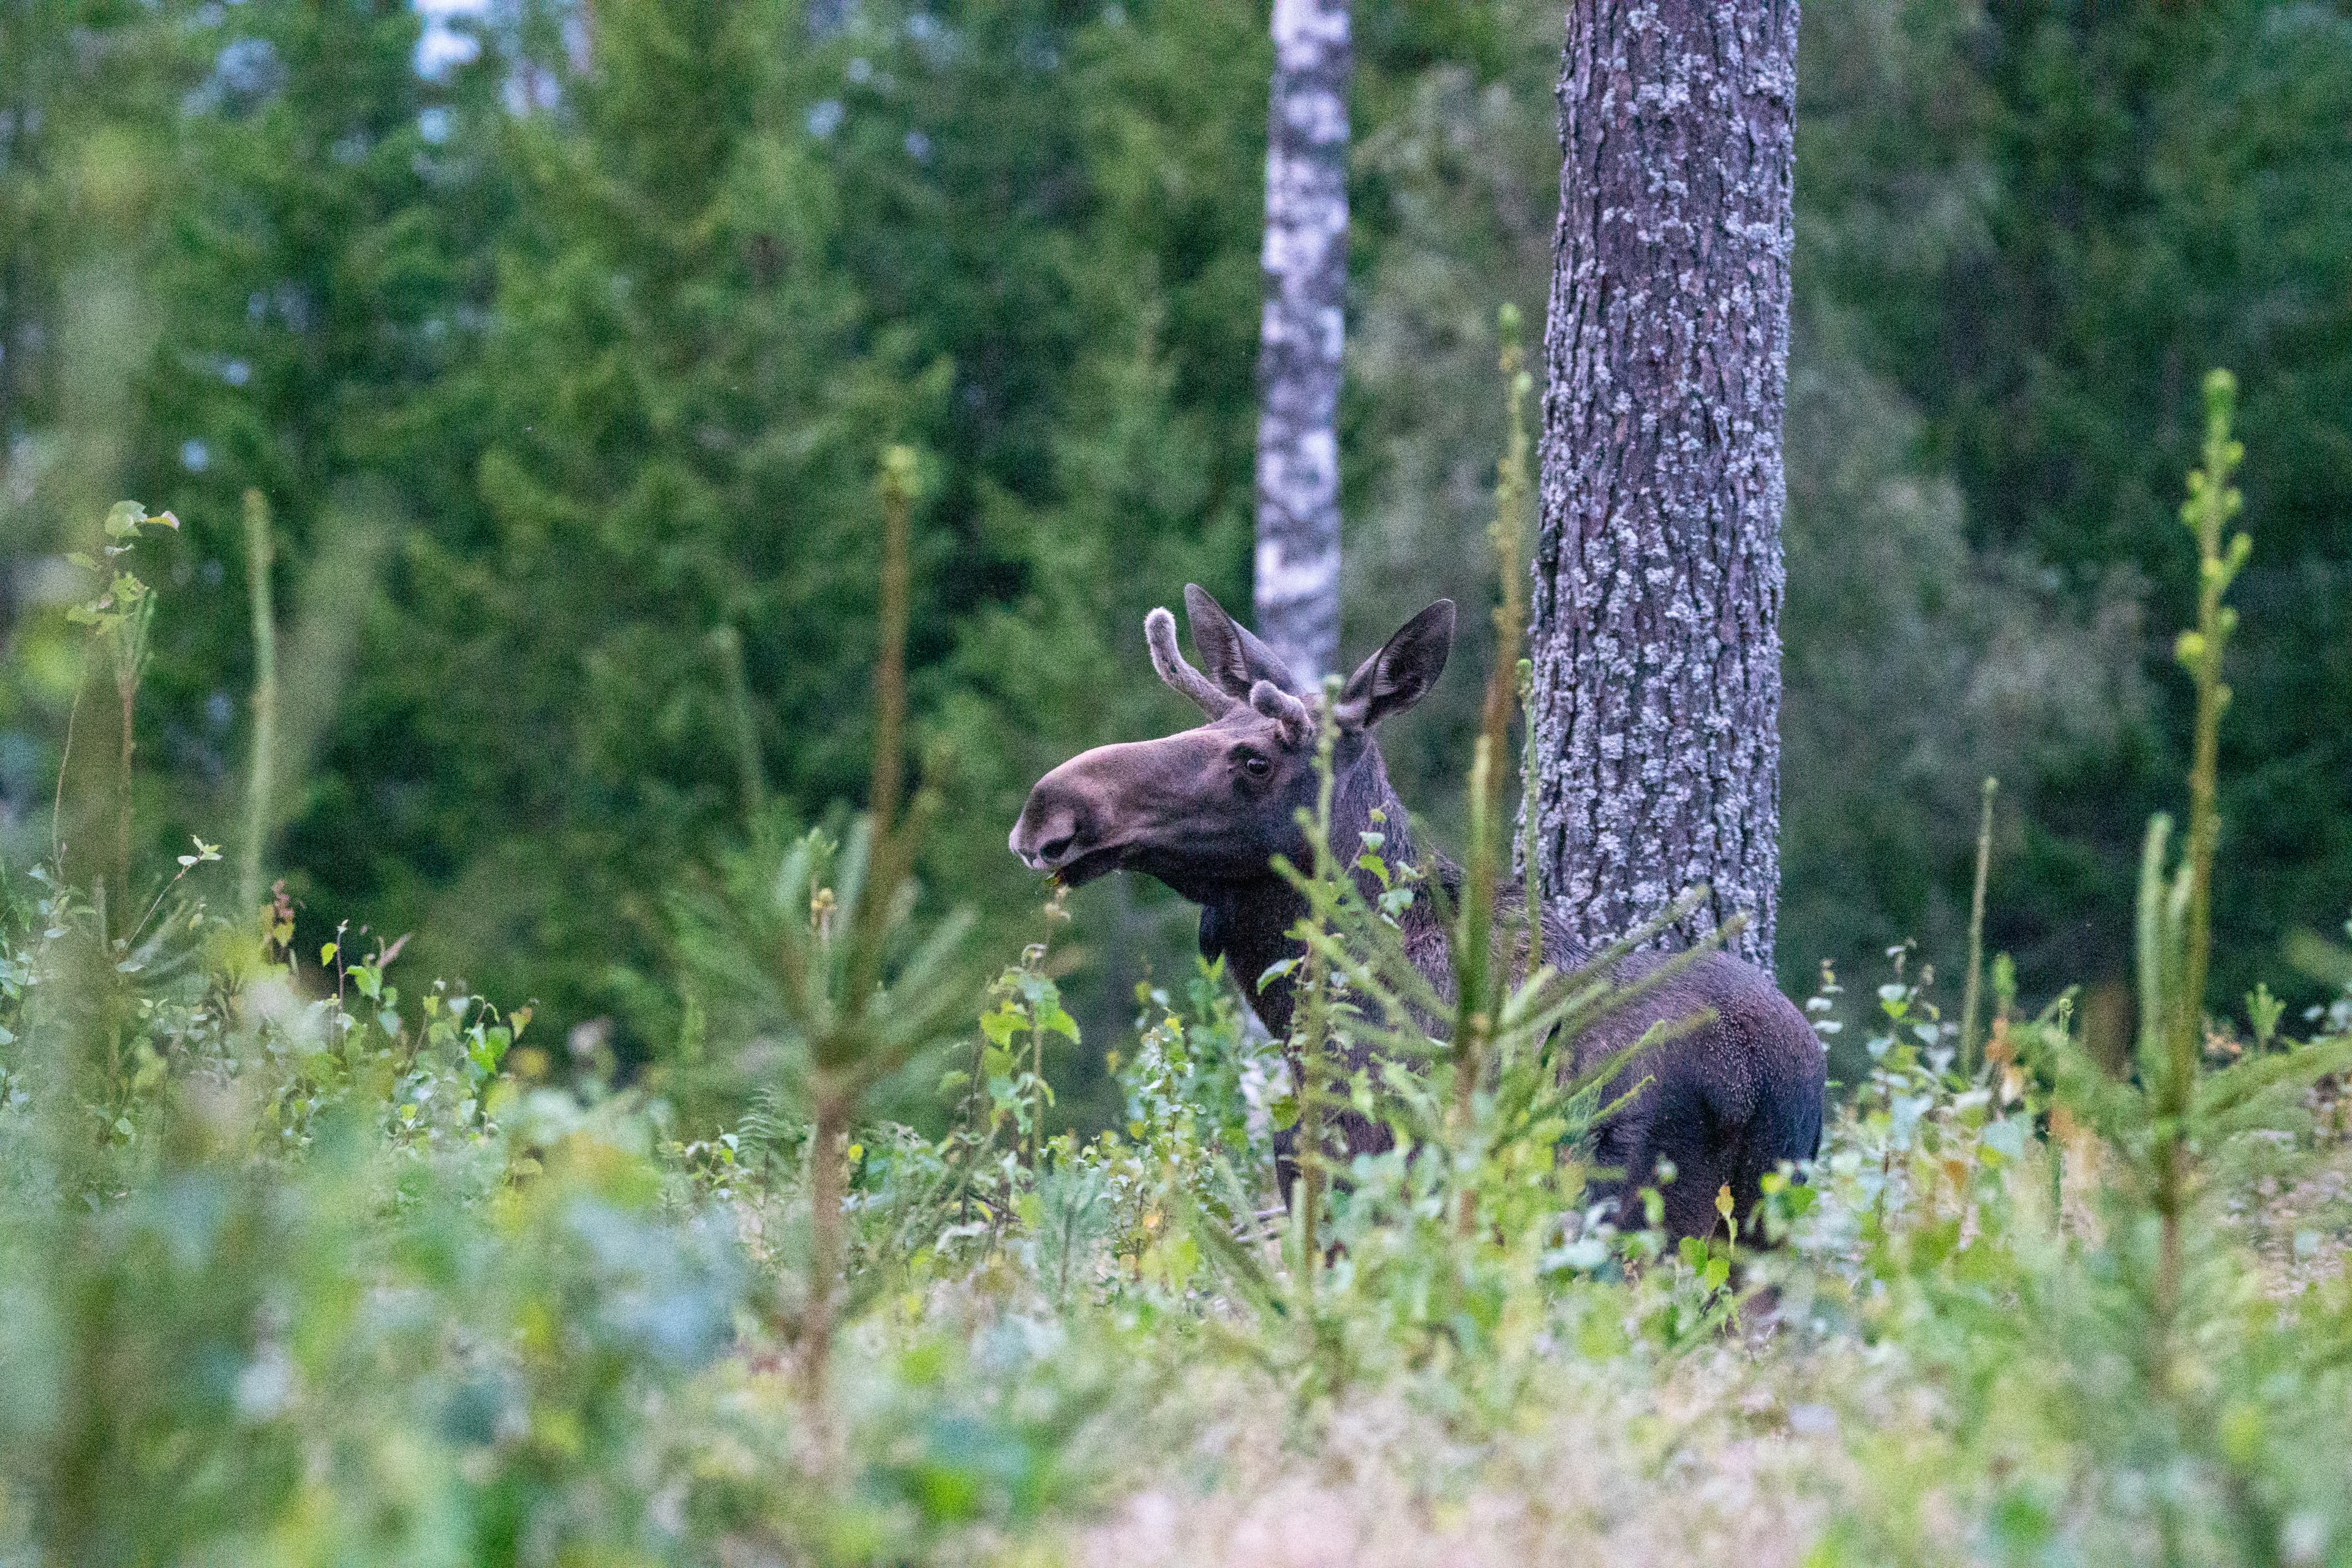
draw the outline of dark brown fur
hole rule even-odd
[[[1256,989],[1265,969],[1300,950],[1289,932],[1305,910],[1302,900],[1268,864],[1277,853],[1303,865],[1307,851],[1295,812],[1314,798],[1313,728],[1280,663],[1196,587],[1186,593],[1207,677],[1181,664],[1169,626],[1153,626],[1154,655],[1165,679],[1209,710],[1211,722],[1159,741],[1099,747],[1055,770],[1034,789],[1010,839],[1014,853],[1076,883],[1119,868],[1150,874],[1202,906],[1201,951],[1223,961],[1272,1034],[1286,1036],[1293,1003],[1287,979]],[[1756,1202],[1760,1179],[1781,1163],[1809,1160],[1818,1149],[1825,1082],[1823,1052],[1804,1017],[1758,968],[1713,952],[1573,1040],[1566,1070],[1581,1071],[1627,1047],[1654,1022],[1708,1016],[1696,1028],[1635,1056],[1618,1084],[1648,1083],[1597,1132],[1591,1156],[1630,1192],[1653,1181],[1663,1159],[1675,1176],[1663,1190],[1665,1228],[1677,1237],[1717,1229],[1716,1194],[1727,1184],[1741,1220]],[[1371,727],[1412,703],[1434,682],[1451,642],[1452,605],[1441,601],[1367,660],[1339,694],[1331,841],[1349,847],[1381,811],[1391,864],[1412,863],[1406,815],[1388,780]],[[1443,993],[1452,994],[1451,945],[1426,892],[1402,917],[1407,954]],[[1339,1133],[1350,1154],[1387,1147],[1387,1129],[1350,1112],[1340,1118]],[[1621,960],[1616,975],[1629,982],[1653,971],[1667,955],[1649,951]],[[1575,954],[1562,925],[1546,918],[1546,955],[1557,964]],[[1498,929],[1517,923],[1524,894],[1515,882],[1498,892]],[[1458,884],[1459,869],[1439,861],[1439,879]]]

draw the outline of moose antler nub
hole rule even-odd
[[[1250,696],[1251,706],[1260,714],[1277,722],[1281,726],[1286,742],[1295,745],[1304,743],[1314,727],[1314,715],[1304,701],[1268,680],[1259,679],[1252,686]]]
[[[1234,700],[1183,658],[1178,646],[1173,616],[1166,607],[1152,609],[1146,617],[1147,644],[1156,670],[1165,684],[1195,703],[1209,719],[1222,718],[1236,705]]]

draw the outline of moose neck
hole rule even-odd
[[[1286,974],[1259,989],[1258,979],[1271,964],[1303,952],[1303,944],[1288,934],[1307,911],[1307,901],[1281,875],[1269,868],[1259,876],[1217,884],[1204,890],[1199,943],[1204,958],[1224,958],[1226,968],[1269,1031],[1278,1037],[1287,1032],[1293,1005],[1294,981]],[[1416,858],[1405,812],[1390,783],[1377,745],[1368,740],[1360,757],[1334,781],[1328,844],[1335,858],[1351,863],[1360,835],[1373,828],[1372,813],[1383,814],[1381,858],[1393,867],[1410,866]],[[1353,873],[1368,898],[1380,891],[1368,872]],[[1427,915],[1425,899],[1417,899],[1406,920]]]

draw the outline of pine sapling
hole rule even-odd
[[[1503,758],[1513,706],[1520,692],[1519,668],[1528,610],[1525,516],[1529,492],[1526,400],[1534,384],[1524,366],[1516,310],[1507,306],[1497,319],[1503,343],[1498,363],[1507,388],[1507,447],[1497,467],[1496,510],[1488,535],[1498,566],[1501,592],[1494,614],[1497,647],[1486,689],[1471,774],[1469,841],[1454,939],[1457,986],[1453,1037],[1454,1065],[1454,1138],[1462,1155],[1475,1121],[1475,1099],[1484,1080],[1509,965],[1496,965],[1491,950],[1507,784]],[[1539,949],[1540,900],[1531,888],[1523,900],[1528,963]],[[1476,1226],[1475,1184],[1465,1179],[1457,1195],[1457,1225],[1466,1237]]]
[[[922,790],[902,814],[901,775],[906,710],[904,642],[908,622],[909,514],[917,493],[914,454],[899,447],[887,456],[881,490],[885,519],[877,721],[870,811],[838,838],[813,832],[782,850],[780,866],[768,845],[738,860],[725,887],[679,905],[681,946],[713,992],[741,1003],[754,1030],[782,1032],[811,1113],[809,1239],[799,1325],[803,1378],[812,1400],[822,1402],[847,1251],[845,1209],[848,1138],[866,1094],[949,1039],[969,1017],[972,991],[957,956],[971,917],[958,910],[927,933],[917,931],[908,889],[917,846],[937,804],[934,791]]]

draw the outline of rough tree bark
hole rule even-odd
[[[1352,61],[1348,0],[1276,0],[1271,19],[1276,58],[1270,99],[1264,266],[1265,287],[1258,373],[1260,405],[1255,468],[1255,616],[1259,633],[1304,680],[1312,681],[1336,668],[1339,637],[1339,527],[1337,406],[1340,384],[1347,256],[1348,91]]]
[[[1692,921],[1703,931],[1743,909],[1754,914],[1736,950],[1769,967],[1777,890],[1783,413],[1790,297],[1797,0],[1570,0],[1559,91],[1564,163],[1548,326],[1533,616],[1539,856],[1547,894],[1587,943],[1620,931],[1703,879],[1715,893]]]

